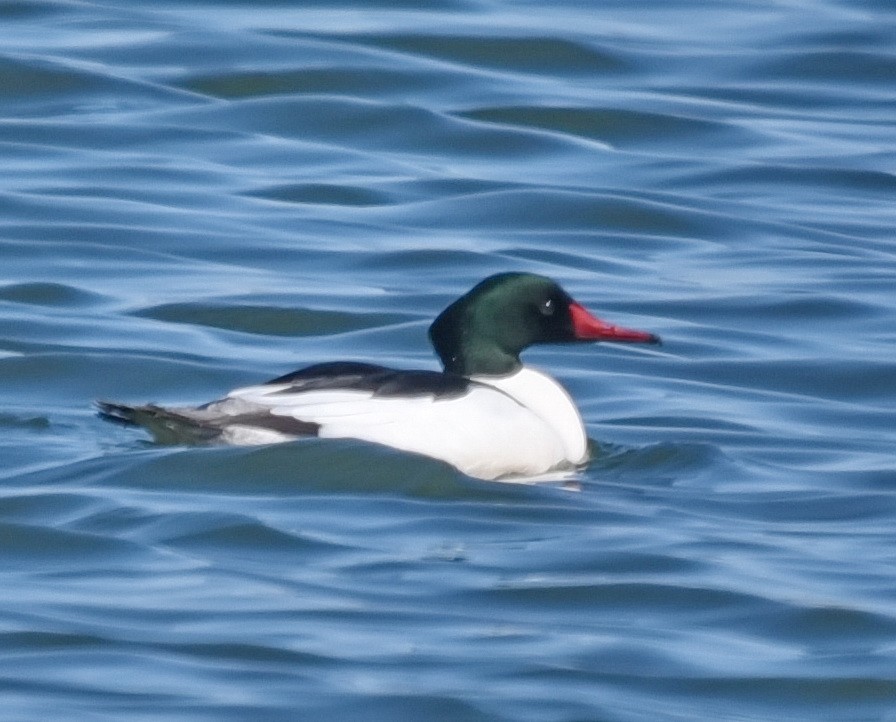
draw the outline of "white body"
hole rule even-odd
[[[414,396],[410,397],[374,396],[371,392],[354,390],[310,390],[289,393],[289,384],[267,384],[238,389],[203,411],[203,415],[237,416],[251,409],[264,408],[272,414],[320,424],[319,437],[361,439],[443,460],[467,474],[484,479],[538,475],[560,469],[571,469],[587,460],[587,439],[581,417],[569,395],[552,377],[525,366],[520,371],[505,377],[478,377],[465,394],[454,397]],[[294,438],[286,434],[235,423],[225,427],[220,440],[233,444],[270,443]]]

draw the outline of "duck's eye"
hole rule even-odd
[[[548,298],[540,304],[539,309],[542,315],[546,316],[550,316],[554,314],[555,310],[555,305],[552,299]]]

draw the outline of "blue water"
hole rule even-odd
[[[464,720],[566,722],[896,720],[896,329],[896,53],[896,10],[890,0],[560,2],[351,0],[338,4],[240,1],[127,3],[24,0],[0,5],[0,717],[11,720]],[[662,348],[587,346],[533,349],[526,359],[560,377],[579,403],[597,454],[573,489],[478,482],[433,461],[348,441],[313,441],[249,449],[163,447],[93,416],[93,399],[194,404],[314,362],[338,358],[435,369],[424,331],[435,313],[481,278],[505,269],[543,272],[606,319],[662,334]]]

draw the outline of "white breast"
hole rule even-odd
[[[574,464],[582,463],[587,457],[587,437],[581,416],[573,400],[562,386],[554,379],[548,375],[529,367],[525,367],[511,376],[497,378],[483,377],[475,380],[494,386],[512,397],[543,420],[558,438],[563,446],[566,459]]]

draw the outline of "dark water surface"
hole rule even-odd
[[[0,4],[0,717],[11,720],[495,720],[645,722],[656,720],[896,720],[896,244],[896,9],[890,0],[559,2],[212,2],[99,3],[59,1]],[[190,403],[318,361],[339,358],[434,368],[424,329],[443,306],[487,274],[527,269],[557,278],[580,301],[614,321],[660,333],[662,348],[576,347],[532,350],[527,359],[562,378],[579,403],[599,453],[581,477],[581,490],[477,482],[434,462],[345,440],[245,449],[160,447],[92,415],[92,399]]]

